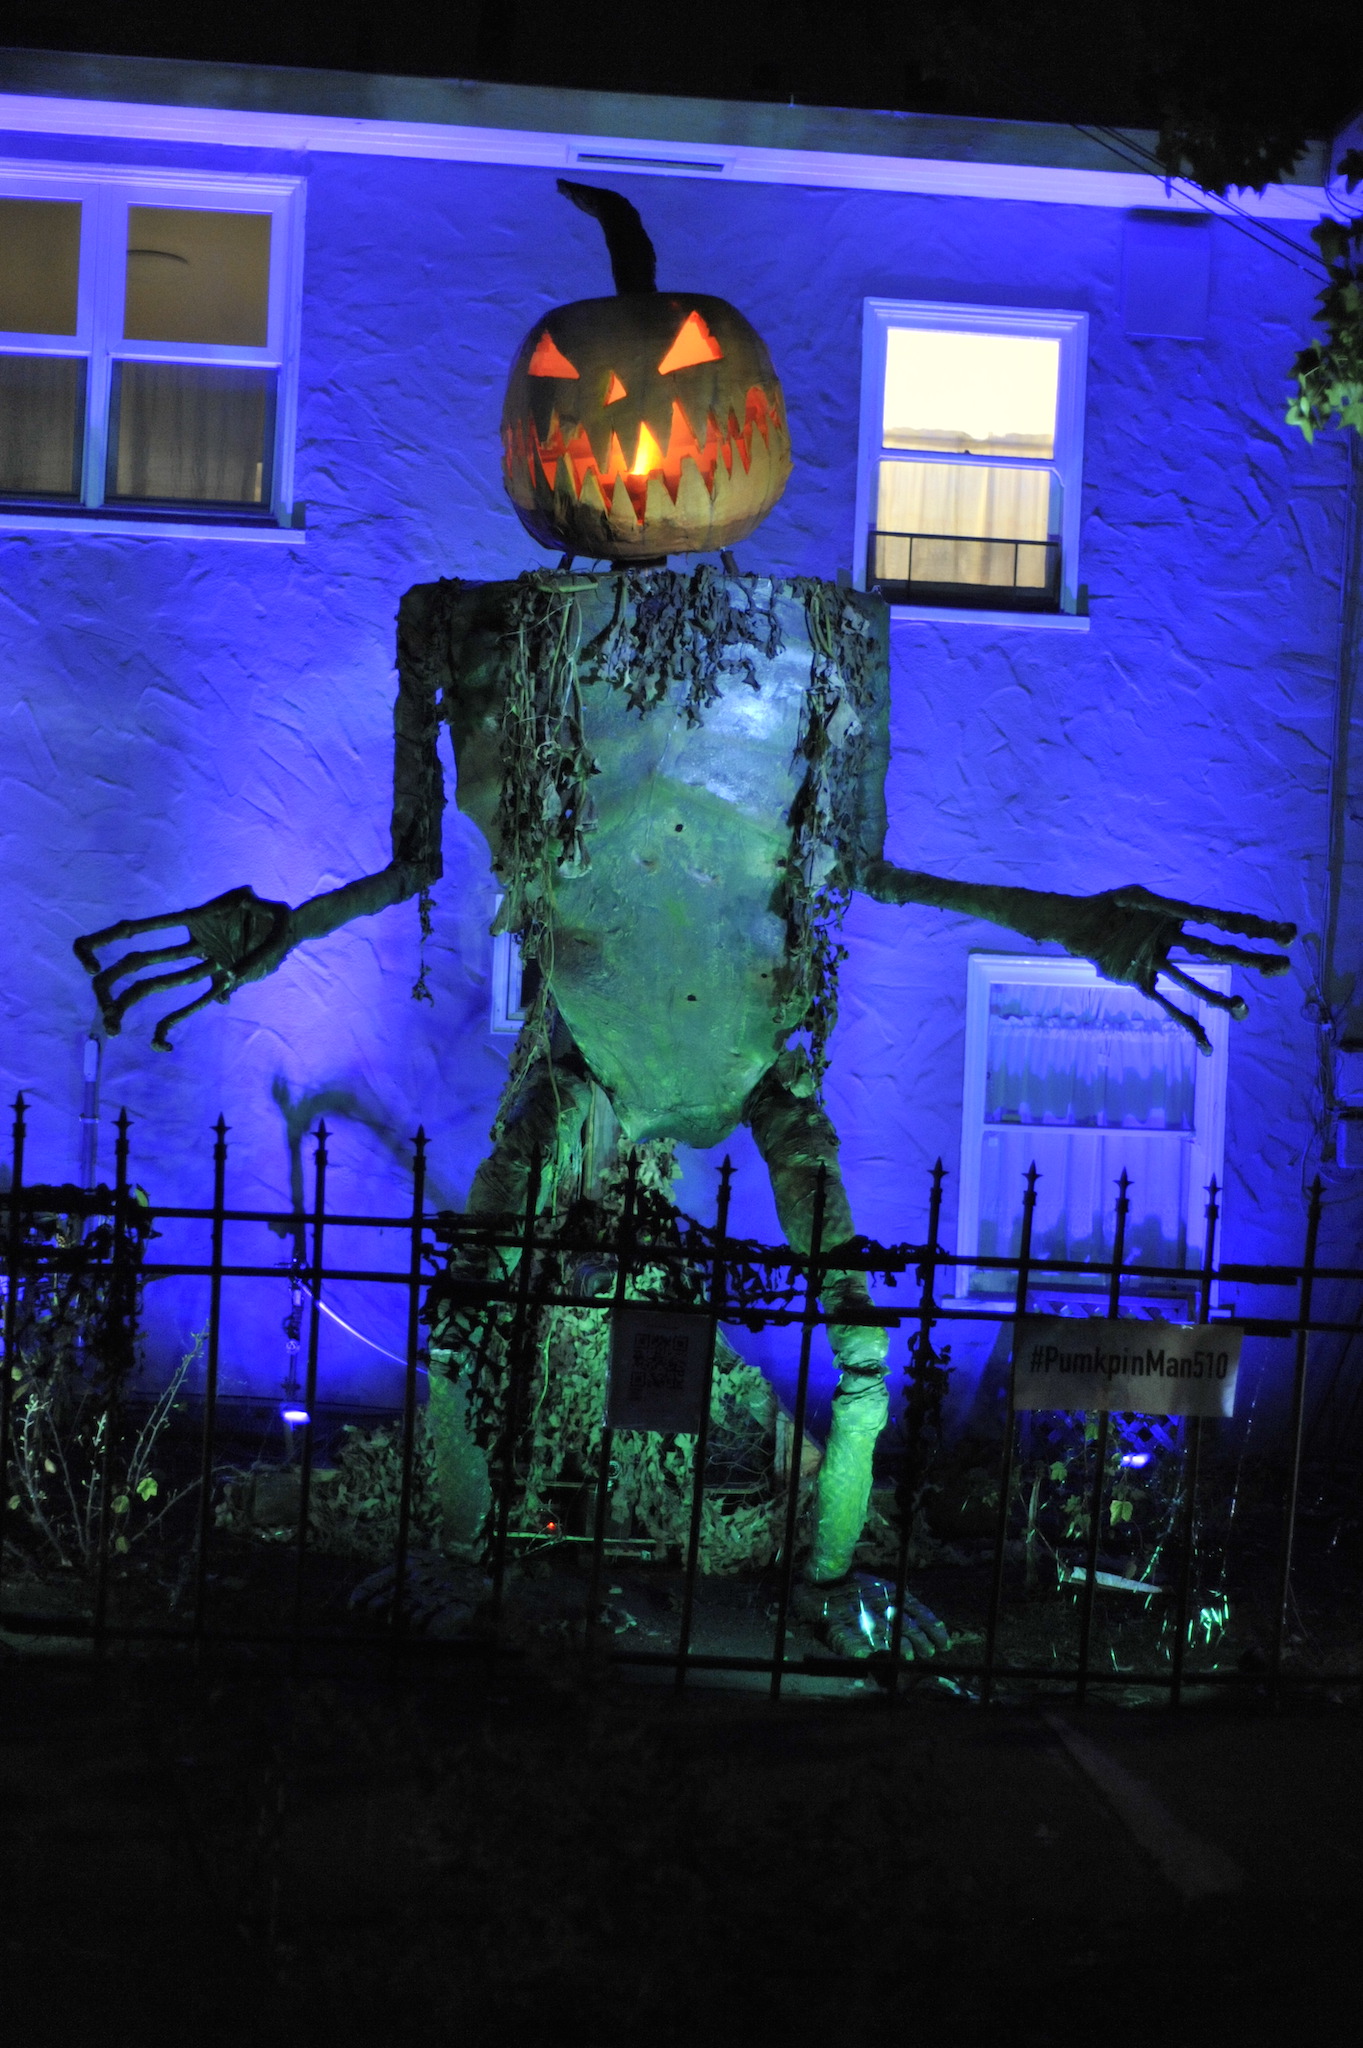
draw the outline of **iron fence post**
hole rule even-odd
[[[821,1161],[815,1183],[804,1308],[801,1319],[801,1334],[796,1396],[790,1438],[790,1462],[771,1674],[770,1696],[774,1702],[780,1697],[794,1568],[795,1543],[798,1520],[809,1377],[813,1331],[818,1323],[822,1244],[827,1190],[827,1168]]]
[[[212,1525],[212,1475],[219,1374],[226,1162],[228,1125],[220,1112],[215,1128],[209,1317],[206,1360],[197,1549],[192,1632],[196,1645],[202,1646],[205,1620],[208,1557]]]
[[[1279,1570],[1271,1666],[1271,1697],[1275,1708],[1281,1704],[1281,1673],[1289,1605],[1301,1460],[1309,1337],[1318,1237],[1323,1197],[1322,1182],[1317,1174],[1310,1191],[1296,1333],[1293,1388],[1289,1443],[1288,1483],[1284,1505],[1284,1528]]]
[[[310,1284],[310,1312],[304,1400],[305,1416],[300,1467],[298,1519],[296,1533],[296,1569],[292,1629],[292,1657],[296,1668],[301,1656],[312,1472],[315,1436],[315,1411],[318,1381],[326,1183],[328,1160],[327,1140],[329,1135],[324,1121],[318,1121],[314,1162],[313,1237]]]
[[[402,1437],[402,1463],[397,1536],[394,1565],[394,1589],[389,1621],[395,1635],[402,1635],[406,1625],[406,1584],[410,1536],[417,1399],[418,1362],[427,1138],[423,1127],[419,1127],[414,1139],[412,1213],[409,1258],[408,1303]]]
[[[1170,1708],[1180,1706],[1187,1647],[1196,1536],[1196,1509],[1202,1441],[1202,1417],[1196,1416],[1188,1418],[1183,1482],[1184,1490],[1174,1640],[1171,1651]],[[1199,1297],[1198,1321],[1205,1325],[1209,1318],[1219,1208],[1217,1179],[1213,1176],[1207,1188],[1208,1200],[1205,1207],[1206,1233]]]
[[[923,1422],[920,1414],[915,1428],[913,1367],[916,1362],[926,1368],[931,1348],[931,1334],[936,1320],[935,1279],[939,1248],[939,1226],[946,1169],[939,1156],[932,1170],[927,1248],[920,1275],[919,1329],[915,1348],[911,1343],[903,1381],[904,1485],[901,1506],[890,1650],[891,1663],[888,1678],[888,1698],[892,1704],[898,1693],[903,1636],[903,1617],[912,1530],[916,1454]]]
[[[593,1517],[593,1529],[584,1630],[584,1647],[590,1651],[599,1622],[601,1581],[614,1440],[614,1431],[603,1419]],[[615,1317],[624,1304],[635,1259],[635,1224],[639,1159],[637,1149],[632,1148],[628,1157],[621,1220],[617,1244],[617,1272],[612,1304],[611,1339],[613,1348]]]
[[[11,1136],[11,1174],[6,1252],[6,1287],[3,1323],[4,1353],[3,1378],[0,1382],[0,1585],[3,1581],[5,1537],[10,1486],[9,1477],[13,1415],[14,1386],[21,1370],[18,1360],[18,1317],[22,1238],[22,1203],[26,1125],[26,1103],[21,1090],[14,1100]]]
[[[525,1207],[520,1238],[520,1259],[510,1347],[501,1483],[495,1530],[492,1581],[489,1610],[492,1621],[500,1621],[503,1603],[509,1522],[515,1483],[516,1441],[519,1431],[523,1355],[527,1344],[537,1216],[542,1167],[540,1147],[532,1148],[528,1169]]]
[[[716,1219],[715,1247],[711,1278],[710,1309],[707,1321],[707,1346],[699,1428],[694,1451],[693,1478],[682,1607],[678,1640],[675,1688],[679,1693],[684,1689],[692,1629],[705,1496],[705,1472],[710,1430],[710,1412],[719,1321],[725,1294],[726,1276],[725,1254],[733,1168],[727,1155],[721,1167]]]
[[[115,1194],[109,1289],[110,1311],[106,1318],[105,1396],[103,1422],[104,1436],[100,1466],[95,1605],[93,1619],[93,1646],[97,1657],[105,1650],[110,1568],[112,1508],[111,1490],[114,1443],[120,1418],[119,1395],[127,1361],[123,1356],[125,1342],[131,1350],[133,1305],[130,1295],[128,1248],[128,1178],[130,1118],[123,1106],[117,1119]]]
[[[1008,1375],[993,1564],[986,1629],[985,1664],[981,1687],[981,1705],[987,1705],[992,1697],[998,1629],[1002,1603],[1008,1516],[1014,1452],[1015,1419],[1014,1372],[1011,1358]],[[1038,1168],[1032,1161],[1026,1175],[1013,1322],[1013,1349],[1015,1353],[1017,1319],[1026,1313]]]
[[[1079,1661],[1075,1699],[1076,1706],[1084,1705],[1088,1682],[1093,1619],[1095,1607],[1101,1521],[1110,1420],[1108,1409],[1100,1409],[1095,1444],[1095,1468],[1089,1503],[1089,1523],[1086,1547],[1086,1572],[1081,1594]],[[1114,1321],[1119,1315],[1125,1232],[1129,1206],[1129,1178],[1124,1167],[1119,1178],[1114,1223],[1114,1247],[1110,1273],[1108,1315]]]

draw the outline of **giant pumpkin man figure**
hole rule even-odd
[[[726,551],[754,529],[782,492],[791,466],[784,400],[765,347],[741,313],[713,296],[655,290],[653,250],[634,209],[619,195],[562,183],[559,189],[604,224],[619,295],[563,307],[536,322],[515,358],[502,415],[506,489],[531,534],[564,550],[560,567],[491,586],[447,581],[412,588],[400,607],[393,856],[387,868],[292,907],[238,888],[185,913],[124,921],[77,943],[112,1033],[137,1000],[206,980],[207,986],[157,1026],[154,1042],[207,1002],[274,971],[297,945],[420,893],[441,875],[439,721],[452,729],[460,807],[483,831],[504,896],[502,921],[541,970],[541,990],[468,1203],[471,1213],[509,1217],[524,1203],[532,1151],[552,1163],[580,1130],[594,1090],[604,1091],[628,1142],[655,1137],[709,1147],[746,1122],[768,1167],[782,1226],[793,1246],[807,1249],[820,1167],[826,1176],[826,1245],[850,1239],[854,1227],[818,1085],[833,1008],[834,928],[852,893],[971,915],[1091,960],[1106,978],[1135,986],[1206,1040],[1156,980],[1243,1015],[1244,1003],[1200,987],[1169,951],[1276,973],[1287,959],[1185,931],[1185,920],[1284,945],[1294,928],[1119,887],[1088,898],[937,879],[886,861],[884,783],[889,750],[888,612],[883,600],[819,581],[738,573]],[[874,1445],[886,1419],[886,1330],[851,1320],[870,1304],[863,1273],[832,1271],[822,1292],[839,1373],[815,1503],[802,1609],[838,1649],[867,1652],[866,1587],[850,1575],[868,1504]],[[439,1300],[433,1311],[431,1400],[437,1419],[463,1366],[470,1330]],[[906,1614],[905,1654],[929,1655],[944,1633],[924,1609]],[[188,935],[99,964],[98,949],[171,928]],[[665,557],[719,551],[723,565],[669,571]],[[605,566],[574,573],[575,555]]]

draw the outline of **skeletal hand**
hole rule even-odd
[[[75,941],[76,956],[91,975],[106,1029],[116,1035],[129,1008],[146,997],[186,986],[207,976],[210,985],[191,1001],[160,1020],[151,1043],[160,1050],[170,1050],[169,1032],[212,1000],[225,1002],[237,986],[273,972],[290,948],[290,905],[259,898],[248,885],[229,891],[196,908],[148,918],[126,919]],[[102,968],[98,949],[175,928],[187,928],[188,938],[178,942],[129,952]],[[116,995],[114,984],[135,977]]]
[[[1181,1009],[1155,987],[1160,976],[1202,1001],[1239,1019],[1248,1013],[1244,1000],[1205,987],[1181,967],[1170,963],[1169,952],[1175,946],[1207,963],[1240,965],[1270,976],[1286,972],[1291,962],[1281,953],[1267,953],[1186,933],[1184,921],[1215,926],[1226,932],[1285,945],[1295,936],[1296,926],[1161,897],[1135,884],[1086,898],[1059,899],[1066,907],[1057,913],[1055,928],[1043,934],[1059,940],[1071,953],[1090,959],[1106,979],[1138,988],[1192,1035],[1202,1052],[1211,1052],[1210,1042],[1197,1017]]]

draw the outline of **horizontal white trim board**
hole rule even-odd
[[[929,623],[947,629],[954,626],[991,627],[996,631],[1031,630],[1055,630],[1086,633],[1090,627],[1089,615],[1063,612],[1042,612],[1010,611],[1000,608],[952,608],[921,605],[891,605],[890,612],[892,625],[911,622]]]
[[[1272,185],[1261,195],[1245,190],[1227,206],[1185,181],[1144,174],[1038,165],[957,161],[730,144],[714,145],[544,131],[0,93],[0,129],[15,133],[443,160],[563,171],[574,168],[763,184],[894,192],[931,196],[1181,211],[1197,206],[1228,216],[1313,221],[1328,209],[1323,187]]]
[[[0,504],[0,539],[10,534],[63,536],[79,535],[85,541],[111,537],[137,537],[177,541],[223,541],[261,543],[300,547],[306,545],[306,530],[263,523],[235,525],[226,522],[196,521],[191,511],[184,519],[139,520],[135,515],[110,518],[96,511],[48,515],[10,512]]]

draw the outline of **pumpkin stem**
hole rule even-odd
[[[615,287],[618,294],[655,292],[656,288],[656,252],[635,206],[618,192],[559,179],[556,188],[574,204],[599,222],[605,236]]]

